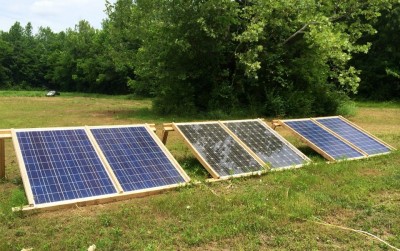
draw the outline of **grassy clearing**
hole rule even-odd
[[[332,227],[324,226],[314,223],[319,220],[334,224],[367,231],[380,237],[395,246],[400,247],[400,168],[400,151],[366,160],[327,164],[318,156],[281,128],[277,131],[286,137],[317,163],[300,169],[269,173],[265,175],[228,181],[186,187],[155,196],[108,204],[45,213],[23,214],[11,214],[10,207],[26,203],[16,159],[11,142],[6,143],[6,167],[7,178],[0,183],[0,250],[18,250],[31,247],[35,250],[85,250],[92,244],[96,244],[98,250],[181,250],[189,249],[200,250],[211,249],[260,250],[304,249],[335,250],[387,250],[384,245],[366,236]],[[40,96],[10,97],[0,95],[0,128],[11,128],[119,124],[153,122],[159,123],[184,120],[184,118],[158,117],[150,112],[151,101],[104,97],[85,97],[79,96],[48,98]],[[357,114],[350,119],[400,149],[400,108],[358,105]],[[199,180],[207,179],[207,174],[176,133],[170,133],[167,146],[192,178]],[[189,120],[198,120],[198,118],[185,118]]]

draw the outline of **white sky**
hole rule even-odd
[[[81,20],[87,20],[94,28],[101,28],[101,21],[106,18],[105,9],[105,0],[0,0],[0,30],[7,32],[16,21],[20,22],[23,27],[30,21],[34,29],[33,31],[35,34],[40,26],[49,27],[55,32],[65,31],[68,28],[74,28],[77,23]],[[117,0],[109,0],[110,3],[115,3]]]

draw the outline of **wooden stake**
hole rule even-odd
[[[169,132],[170,131],[174,131],[174,128],[172,127],[172,123],[164,123],[163,125],[162,138],[162,142],[165,146],[167,141],[167,140]]]
[[[5,178],[5,143],[4,139],[0,139],[0,179]]]

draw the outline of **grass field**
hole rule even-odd
[[[400,152],[396,151],[391,154],[362,160],[329,164],[284,130],[278,127],[278,131],[316,162],[300,169],[269,173],[265,175],[208,184],[203,183],[173,190],[159,195],[108,204],[37,213],[11,213],[11,207],[26,203],[25,197],[13,147],[10,140],[6,141],[6,179],[0,182],[0,250],[20,250],[27,247],[36,250],[85,250],[94,243],[98,250],[278,250],[286,249],[297,250],[391,250],[388,246],[368,236],[334,226],[339,226],[366,231],[400,248]],[[162,122],[198,120],[200,118],[159,117],[151,112],[151,99],[134,99],[128,96],[116,97],[68,94],[53,98],[45,98],[41,92],[0,92],[0,129],[67,126],[155,123],[160,130]],[[357,114],[349,119],[399,149],[400,145],[400,103],[385,104],[364,102],[358,103]],[[181,165],[194,180],[204,181],[208,176],[177,134],[171,132],[166,145]]]

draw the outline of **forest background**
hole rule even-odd
[[[0,89],[17,90],[43,90],[54,89],[59,91],[113,94],[128,94],[153,98],[153,110],[165,114],[195,114],[200,113],[247,114],[273,116],[310,116],[342,113],[352,99],[391,100],[400,98],[400,2],[393,0],[340,1],[322,0],[193,0],[119,0],[114,4],[107,2],[105,6],[107,17],[103,22],[101,29],[95,29],[84,19],[74,27],[55,34],[49,27],[40,27],[34,35],[31,22],[23,26],[18,21],[7,31],[0,31]]]

